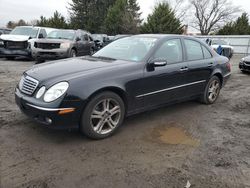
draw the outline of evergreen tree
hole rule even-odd
[[[137,1],[138,0],[128,0],[128,12],[132,14],[134,20],[139,27],[142,22],[141,15],[142,13],[140,11],[140,7]]]
[[[68,25],[64,16],[63,16],[57,11],[55,11],[53,16],[47,19],[46,17],[42,16],[41,15],[40,20],[38,20],[36,24],[37,26],[46,27],[50,27],[55,28],[64,29],[68,28]]]
[[[167,2],[163,2],[161,3],[160,3],[154,8],[153,13],[148,16],[147,21],[141,28],[141,32],[144,33],[154,33],[173,34],[180,34],[183,32],[182,29],[181,21],[177,18],[176,17],[174,12],[171,8],[170,6]]]
[[[109,9],[107,16],[104,23],[104,27],[103,28],[105,32],[111,35],[122,34],[135,34],[139,33],[139,27],[142,21],[140,18],[141,14],[140,12],[140,8],[136,0],[117,0],[115,4]]]
[[[250,29],[248,15],[247,13],[243,13],[235,22],[230,22],[228,23],[222,28],[217,32],[217,34],[222,35],[249,35],[250,33]]]
[[[110,7],[108,11],[107,16],[104,23],[104,28],[106,32],[107,33],[111,35],[122,34],[124,33],[123,30],[124,29],[122,24],[124,21],[123,19],[125,18],[126,20],[129,19],[129,14],[127,14],[125,15],[127,5],[127,1],[125,0],[116,0],[115,4],[111,7]]]
[[[70,10],[70,15],[71,27],[72,27],[76,29],[82,29],[87,30],[93,33],[96,33],[101,32],[102,27],[108,11],[109,7],[113,5],[115,2],[115,0],[72,0],[72,3],[70,3],[69,12]]]

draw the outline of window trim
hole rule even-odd
[[[206,59],[204,57],[203,49],[202,48],[202,44],[198,41],[191,39],[188,38],[184,38],[183,40],[184,48],[185,48],[186,62],[199,61]],[[187,49],[185,42],[185,40],[189,40],[194,42],[198,42],[196,43],[200,44],[201,49],[203,57],[204,58],[192,60],[188,60]]]
[[[209,59],[213,58],[213,56],[209,49],[204,45],[201,44],[203,53],[203,59],[206,59],[204,60]],[[205,58],[204,48],[209,52],[210,56],[209,58]]]
[[[177,38],[169,38],[165,40],[162,41],[157,47],[154,51],[152,56],[153,58],[154,59],[155,59],[155,55],[156,53],[163,44],[164,46],[164,42],[165,43],[172,40],[179,40],[180,42],[182,54],[182,59],[181,61],[169,63],[167,61],[167,65],[170,65],[177,64],[185,62],[185,58],[184,47],[182,41],[182,40],[183,39],[179,38],[175,37]]]

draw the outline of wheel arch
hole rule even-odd
[[[101,88],[92,93],[88,98],[87,101],[88,102],[94,97],[99,94],[103,92],[112,92],[116,94],[122,99],[124,103],[125,108],[126,112],[128,108],[128,96],[126,92],[121,88],[114,86],[106,86],[108,87]]]
[[[223,85],[224,79],[222,73],[218,71],[216,72],[213,74],[212,73],[212,77],[215,76],[217,76],[219,79],[222,87]]]

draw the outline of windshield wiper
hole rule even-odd
[[[91,57],[99,59],[108,60],[115,61],[117,59],[103,56],[91,56]]]

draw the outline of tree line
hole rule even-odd
[[[154,33],[182,34],[186,28],[185,21],[186,16],[192,21],[191,26],[200,31],[202,35],[212,34],[221,34],[225,35],[234,34],[250,34],[250,29],[248,15],[244,12],[237,20],[232,21],[235,15],[240,12],[239,8],[232,5],[229,0],[164,0],[157,3],[153,9],[152,13],[148,15],[147,19],[144,22],[141,18],[142,12],[138,3],[137,0],[72,0],[68,7],[69,13],[69,19],[67,19],[57,11],[49,18],[42,16],[38,20],[34,20],[30,23],[28,23],[23,20],[16,22],[11,21],[7,23],[7,27],[11,28],[22,25],[31,25],[67,29],[83,29],[93,33],[105,33],[110,35],[123,34]],[[188,1],[188,6],[183,7],[184,1]],[[174,5],[173,1],[175,1],[175,7]]]

